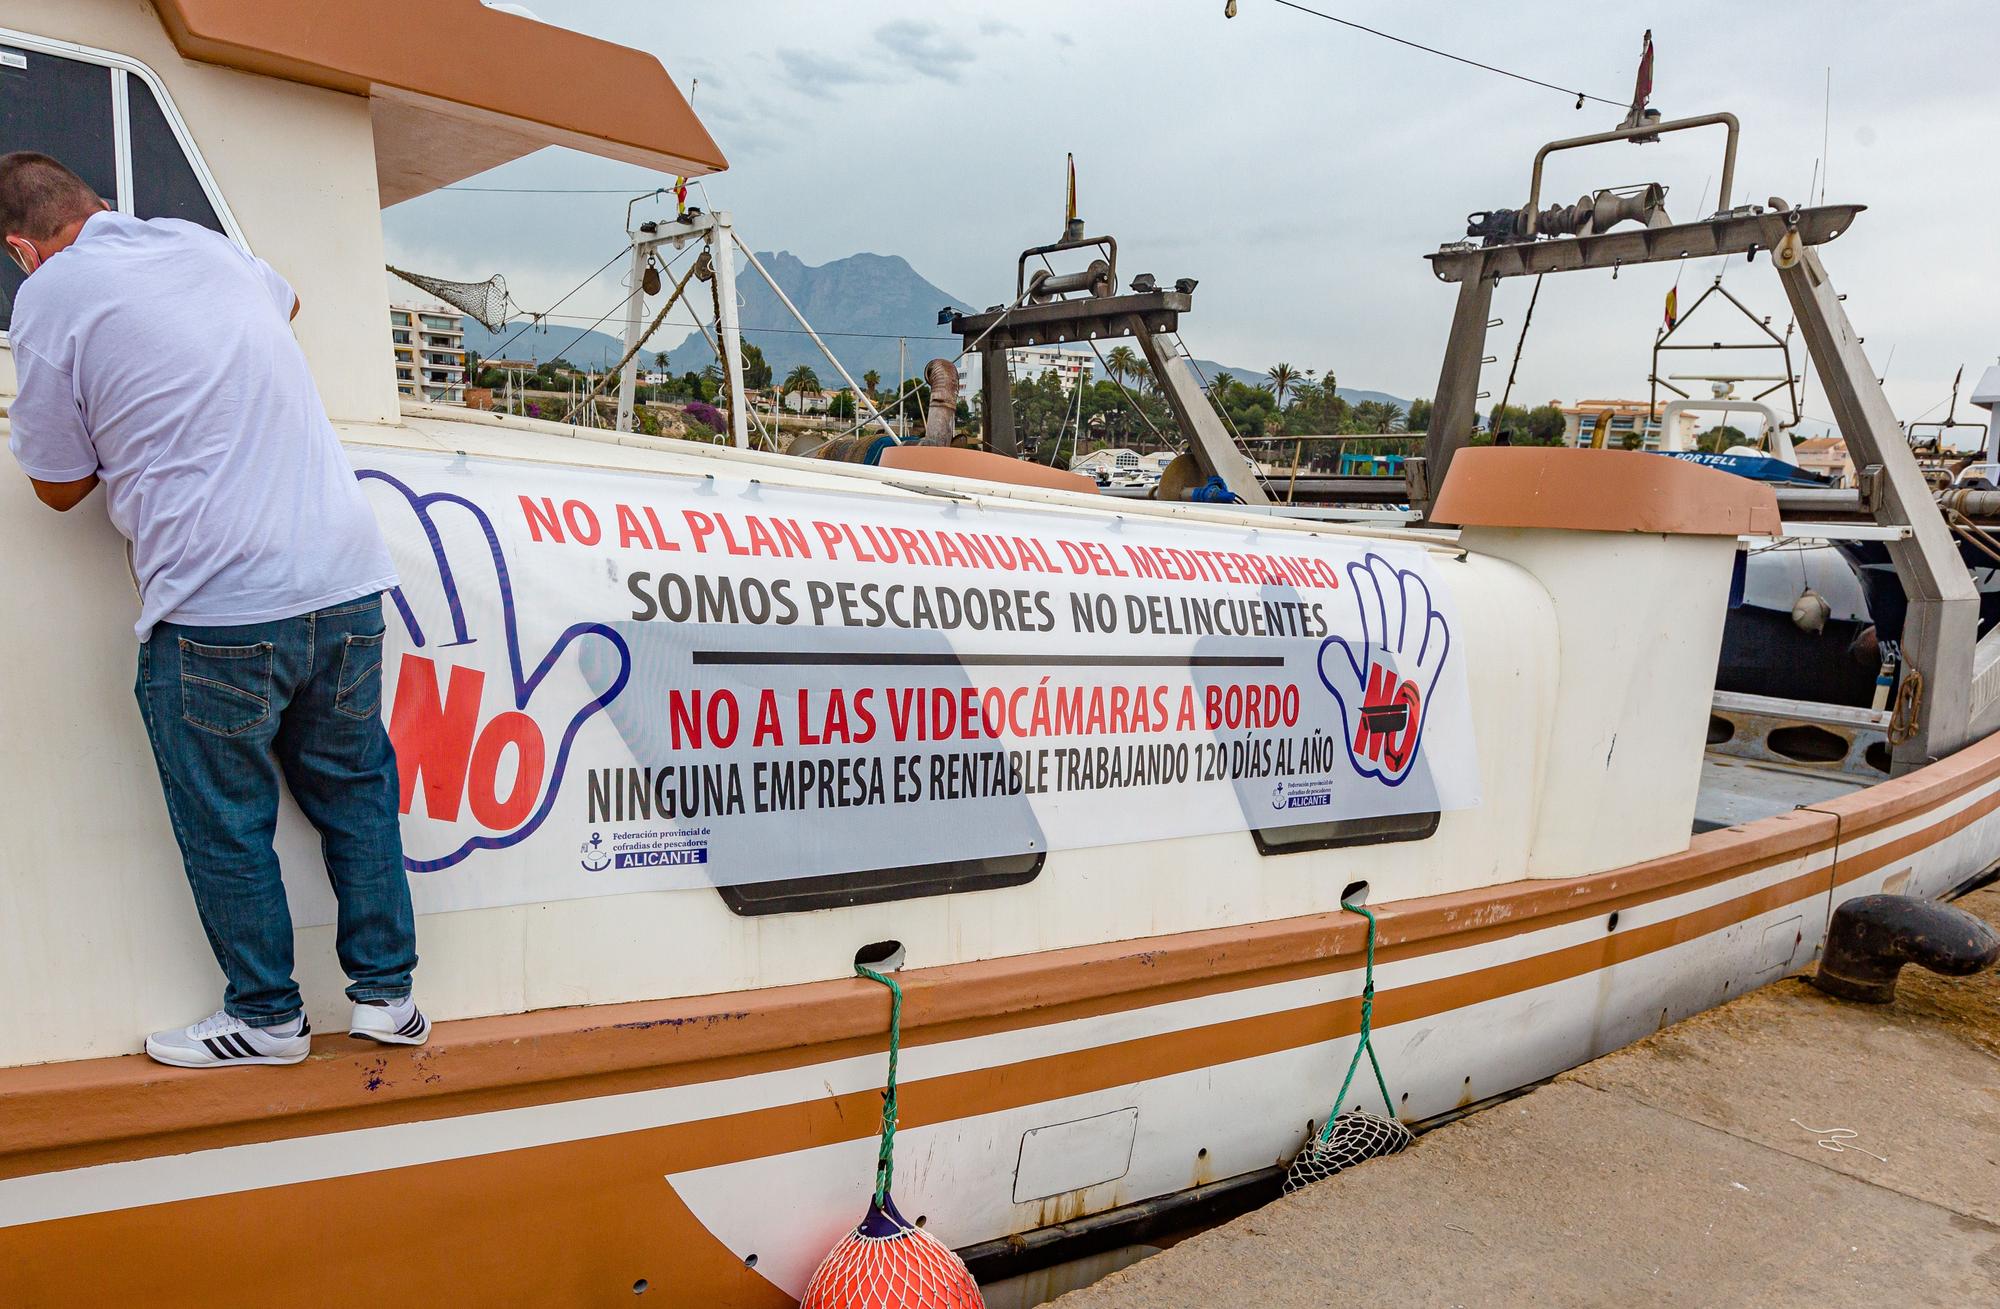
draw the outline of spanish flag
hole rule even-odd
[[[673,189],[677,202],[678,211],[676,216],[684,216],[686,211],[687,185],[687,178],[683,176],[675,178],[675,184]]]
[[[1067,155],[1066,221],[1075,221],[1077,214],[1076,178],[1073,152]]]
[[[1677,324],[1678,318],[1677,287],[1671,287],[1668,292],[1665,301],[1664,317],[1667,330],[1672,330]]]

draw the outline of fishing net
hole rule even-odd
[[[1292,1162],[1283,1183],[1283,1192],[1287,1194],[1373,1158],[1399,1153],[1413,1141],[1413,1134],[1402,1124],[1359,1109],[1338,1115],[1325,1137],[1315,1136]]]
[[[857,963],[857,974],[888,987],[892,996],[888,1071],[884,1093],[875,1187],[868,1210],[861,1223],[832,1249],[810,1279],[799,1309],[983,1309],[984,1302],[967,1267],[950,1248],[901,1216],[889,1194],[897,1113],[897,1068],[900,1044],[901,988],[892,978]]]
[[[483,282],[472,283],[448,280],[410,272],[386,265],[389,272],[434,296],[478,321],[491,331],[500,331],[507,322],[509,297],[504,277],[498,274]]]
[[[1373,965],[1377,924],[1373,913],[1364,907],[1343,902],[1342,908],[1367,919],[1366,957],[1357,1045],[1328,1121],[1290,1164],[1282,1186],[1286,1194],[1373,1158],[1400,1152],[1413,1141],[1413,1134],[1399,1121],[1365,1112],[1358,1107],[1339,1113],[1365,1054],[1370,1064],[1386,1110],[1393,1115],[1395,1106],[1372,1044]]]

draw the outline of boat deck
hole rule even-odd
[[[1063,1309],[1209,1309],[1218,1304],[1317,1306],[1332,1303],[1781,1305],[1994,1303],[2000,1286],[2000,973],[1952,981],[1908,968],[1891,1007],[1834,1002],[1795,978],[1779,982],[1566,1074],[1538,1090],[1425,1135],[1406,1155],[1374,1161],[1176,1246],[1055,1302]],[[1961,899],[1959,905],[2000,924],[2000,886]]]
[[[1795,766],[1710,752],[1704,755],[1694,823],[1696,832],[1742,825],[1801,807],[1812,807],[1865,789],[1881,777],[1870,778],[1821,768]]]

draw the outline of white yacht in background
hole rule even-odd
[[[1534,1082],[1815,960],[1832,904],[1874,890],[1937,897],[2000,859],[2000,743],[1986,738],[1875,786],[1840,785],[1693,836],[1717,646],[1740,533],[1780,531],[1770,490],[1712,470],[1621,451],[1463,450],[1431,502],[1446,530],[1285,518],[1218,456],[1212,474],[1247,505],[1104,498],[1087,479],[952,445],[870,445],[874,463],[802,458],[398,400],[387,333],[380,209],[551,144],[687,175],[722,170],[724,156],[654,57],[465,0],[335,5],[299,0],[11,0],[0,23],[9,140],[63,157],[125,211],[205,222],[275,264],[300,292],[299,340],[399,562],[382,706],[398,746],[431,1044],[400,1052],[323,1034],[300,1066],[189,1073],[140,1057],[141,1034],[206,1010],[218,984],[186,892],[131,693],[133,596],[117,534],[92,510],[49,520],[19,478],[0,478],[7,832],[0,859],[0,1298],[11,1304],[573,1304],[786,1305],[869,1199],[889,1006],[856,962],[903,957],[899,1205],[987,1276],[1018,1270],[1079,1232],[1098,1242],[1277,1184],[1354,1057],[1372,941],[1374,1034],[1394,1100],[1365,1106],[1416,1126]],[[309,1010],[336,1004],[330,902],[307,825],[288,813],[281,835]],[[634,240],[704,251],[718,280],[734,275],[725,214],[690,214]],[[1104,294],[1148,333],[1188,291]],[[1074,307],[1021,298],[994,325],[1017,334]],[[633,332],[653,304],[635,278]],[[14,382],[0,341],[0,406]]]

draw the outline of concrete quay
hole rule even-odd
[[[1424,1135],[1406,1154],[1373,1161],[1177,1245],[1053,1302],[1060,1309],[1283,1309],[1351,1303],[1413,1305],[1959,1306],[2000,1304],[2000,974],[1947,980],[1907,967],[1894,1004],[1874,1007],[1831,1000],[1797,978],[1783,980],[1559,1077],[1545,1087]],[[1965,896],[1957,904],[2000,926],[2000,885]]]

